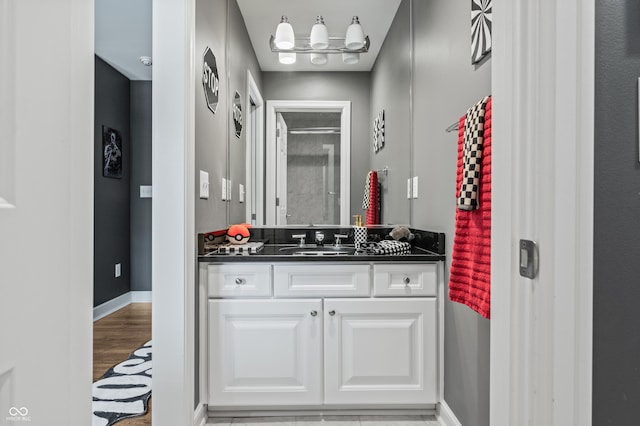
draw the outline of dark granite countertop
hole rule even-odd
[[[291,238],[291,234],[307,233],[308,237],[307,241],[313,241],[314,231],[323,231],[327,236],[328,240],[326,246],[331,247],[333,233],[347,234],[349,238],[344,242],[346,247],[353,246],[353,229],[348,227],[342,228],[323,228],[315,227],[303,228],[297,227],[295,228],[250,228],[251,241],[261,241],[265,243],[264,247],[256,254],[220,254],[216,252],[207,252],[203,245],[199,243],[198,261],[215,263],[240,262],[351,262],[401,262],[414,263],[440,261],[445,261],[445,234],[415,229],[410,229],[416,236],[412,242],[412,248],[410,253],[406,254],[384,255],[358,254],[324,255],[296,255],[284,253],[279,249],[286,247],[297,247]],[[370,240],[374,241],[384,239],[392,228],[386,227],[371,227],[369,231]]]

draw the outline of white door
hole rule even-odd
[[[277,181],[276,205],[277,213],[277,225],[287,225],[288,221],[287,206],[287,136],[287,125],[281,113],[277,113],[276,118],[276,131],[277,167],[276,165]]]
[[[432,404],[437,402],[437,306],[435,298],[378,299],[359,300],[351,299],[325,299],[325,404]]]
[[[302,300],[209,300],[209,406],[317,405],[322,403],[322,303],[320,299]]]
[[[492,183],[491,394],[490,422],[492,426],[529,425],[591,425],[593,220],[594,0],[551,0],[544,2],[516,1],[502,3],[494,9],[492,68],[493,114]],[[539,248],[539,274],[533,279],[520,276],[520,239],[535,240]]]
[[[93,249],[93,100],[94,96],[93,1],[63,0],[53,2],[46,0],[0,0],[0,390],[0,424],[67,425],[91,425]]]

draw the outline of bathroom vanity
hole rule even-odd
[[[201,392],[212,416],[251,411],[291,412],[328,410],[409,409],[432,410],[442,398],[443,340],[444,255],[416,247],[407,255],[369,255],[313,256],[288,254],[296,252],[279,245],[268,245],[256,255],[200,255],[199,274],[201,302]],[[434,234],[442,246],[435,249],[443,252],[444,236]]]

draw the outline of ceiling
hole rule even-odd
[[[371,71],[376,58],[397,11],[401,0],[237,0],[262,71]],[[361,53],[359,63],[351,65],[343,64],[341,55],[328,55],[330,62],[321,66],[310,64],[309,54],[298,54],[296,63],[292,65],[283,65],[278,62],[278,54],[270,51],[269,38],[273,35],[282,15],[287,15],[296,35],[308,37],[317,15],[323,15],[330,36],[344,37],[347,28],[351,21],[352,16],[357,15],[366,35],[370,37],[371,45],[368,53]]]
[[[373,65],[398,8],[401,0],[237,0],[262,71],[370,71]],[[97,55],[131,80],[152,80],[152,67],[143,66],[138,57],[152,55],[152,0],[95,0],[95,51]],[[329,35],[343,37],[353,15],[358,15],[366,36],[370,36],[371,46],[369,52],[360,55],[360,61],[356,64],[350,65],[342,64],[341,55],[329,55],[329,62],[321,67],[310,63],[307,55],[299,53],[297,62],[292,65],[283,65],[278,62],[278,55],[270,51],[269,40],[283,14],[287,14],[297,36],[308,36],[317,15],[322,14],[329,31]]]
[[[95,0],[95,54],[101,58],[131,80],[152,80],[151,67],[143,65],[138,58],[142,56],[152,56],[152,0]]]

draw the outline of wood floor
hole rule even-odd
[[[133,303],[99,320],[94,323],[93,356],[93,378],[94,382],[103,376],[108,369],[128,358],[133,351],[151,339],[151,303]],[[149,410],[146,415],[123,420],[117,423],[116,426],[151,426],[151,397],[149,403]]]

